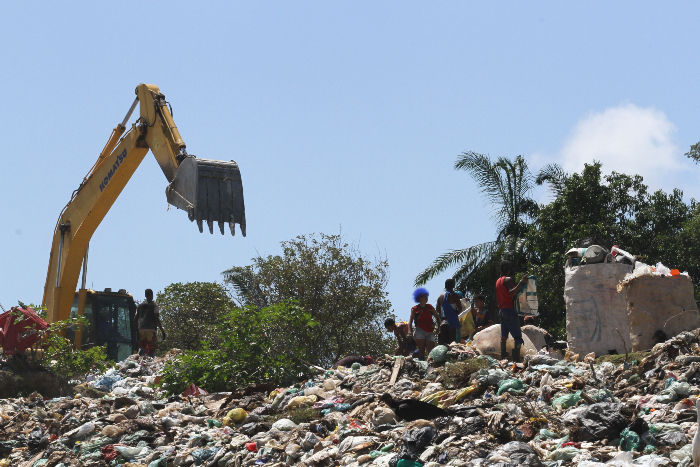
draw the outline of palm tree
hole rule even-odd
[[[493,161],[486,155],[468,151],[458,156],[454,166],[455,170],[465,170],[472,176],[478,185],[486,203],[492,207],[491,217],[496,227],[496,240],[462,249],[451,250],[440,256],[416,277],[415,285],[422,285],[452,267],[457,267],[453,275],[456,282],[456,288],[466,292],[491,294],[495,279],[497,263],[502,259],[507,258],[512,261],[516,269],[524,262],[523,249],[523,239],[531,221],[537,212],[537,204],[529,197],[534,181],[524,157],[518,156],[513,160],[501,157]]]
[[[545,165],[539,172],[535,181],[537,185],[541,185],[548,183],[551,192],[555,198],[562,194],[568,175],[559,164],[554,163]]]

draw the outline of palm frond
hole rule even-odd
[[[471,151],[467,151],[459,155],[454,165],[455,170],[464,170],[468,172],[476,182],[485,198],[485,203],[493,205],[493,213],[501,212],[504,201],[508,198],[507,194],[508,188],[500,170],[495,164],[493,164],[488,156]]]
[[[248,267],[233,267],[223,271],[224,281],[232,287],[236,294],[239,301],[243,304],[248,304],[263,307],[268,305],[264,295],[258,284],[256,284],[254,276]]]
[[[549,183],[549,189],[556,198],[563,192],[568,175],[559,164],[546,164],[539,172],[535,180],[537,185],[541,185],[545,183]]]
[[[480,261],[492,251],[496,242],[487,242],[464,249],[456,250],[451,250],[438,257],[429,267],[425,269],[415,278],[414,285],[419,286],[424,284],[449,268],[458,264],[475,264]]]

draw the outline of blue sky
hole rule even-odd
[[[182,211],[166,208],[164,175],[149,154],[92,238],[87,282],[95,288],[125,288],[141,299],[146,286],[159,291],[172,282],[221,280],[221,272],[234,265],[246,265],[254,255],[279,254],[281,241],[312,232],[341,233],[369,256],[387,255],[390,265],[389,297],[398,316],[409,316],[413,278],[440,253],[493,239],[494,227],[470,176],[451,169],[457,155],[466,150],[511,157],[522,153],[535,171],[547,162],[559,162],[572,171],[597,158],[608,169],[641,174],[653,188],[683,188],[688,197],[700,197],[697,185],[700,169],[682,156],[700,137],[700,94],[696,3],[608,2],[272,2],[169,2],[4,2],[0,15],[0,124],[1,158],[0,304],[41,301],[53,229],[59,213],[132,103],[134,87],[142,82],[157,84],[174,107],[174,117],[190,153],[207,158],[237,161],[241,167],[246,201],[248,237],[201,234]],[[434,300],[447,275],[427,284]]]

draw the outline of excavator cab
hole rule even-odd
[[[81,348],[85,349],[97,345],[101,346],[106,344],[106,350],[109,359],[117,362],[124,360],[138,350],[137,337],[137,328],[133,321],[136,310],[136,306],[132,296],[123,289],[113,293],[110,288],[102,292],[87,290],[87,294],[83,316],[88,320],[89,324],[79,331],[76,327],[69,327],[66,331],[66,338],[78,345],[75,339],[79,336]],[[75,293],[74,300],[70,315],[71,319],[77,317],[79,306],[79,294]]]

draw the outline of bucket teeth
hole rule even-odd
[[[187,211],[190,220],[196,220],[200,231],[203,232],[203,221],[207,222],[210,233],[213,233],[213,222],[218,222],[220,233],[224,233],[225,223],[229,223],[231,234],[235,236],[235,223],[239,224],[245,237],[245,211],[241,178],[238,166],[234,161],[228,162],[194,158],[194,156],[187,156],[181,163],[174,178],[166,190],[168,202],[178,208]]]

